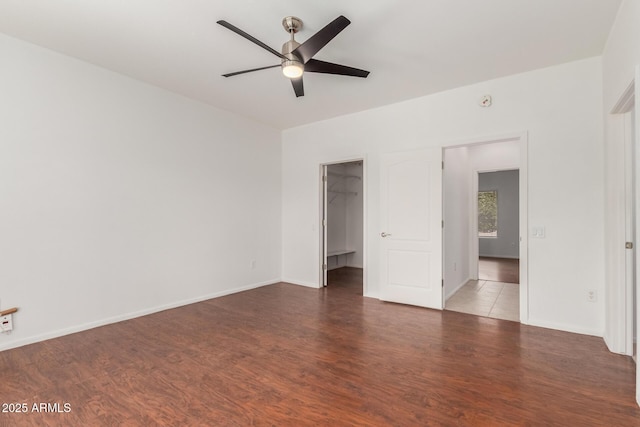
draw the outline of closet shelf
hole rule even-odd
[[[344,178],[352,178],[356,179],[361,180],[361,177],[356,175],[345,174],[336,172],[329,171],[331,172],[328,172],[328,175],[336,176]]]
[[[345,191],[331,190],[327,190],[327,193],[329,193],[333,194],[329,200],[329,204],[332,204],[335,199],[341,194],[345,195],[346,196],[355,196],[359,193],[355,192]]]
[[[327,257],[344,255],[354,253],[357,251],[353,250],[343,249],[345,250],[340,250],[328,251],[327,253]]]

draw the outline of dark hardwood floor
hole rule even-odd
[[[287,426],[521,426],[525,425],[590,426],[640,426],[640,410],[634,400],[635,365],[631,358],[609,353],[601,338],[566,333],[449,311],[437,311],[362,298],[362,285],[349,286],[348,271],[340,272],[342,279],[321,290],[281,283],[171,310],[11,350],[0,352],[0,401],[4,403],[28,403],[30,414],[0,413],[0,426],[246,426],[250,425]],[[31,413],[33,403],[69,403],[70,413]]]
[[[343,267],[328,271],[327,282],[328,286],[336,287],[349,288],[347,290],[363,296],[363,270],[359,268]]]
[[[519,283],[519,260],[517,259],[498,258],[488,257],[479,257],[479,272],[478,280],[485,280],[509,283]]]

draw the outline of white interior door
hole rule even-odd
[[[380,236],[381,258],[381,300],[439,309],[443,308],[442,284],[442,149],[438,148],[415,151],[384,154],[381,159],[381,224],[382,228]]]

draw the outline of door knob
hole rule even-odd
[[[382,236],[383,238],[393,235],[390,233],[382,232],[381,234],[381,238]]]

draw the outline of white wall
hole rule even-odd
[[[379,293],[379,205],[380,153],[459,144],[468,140],[514,132],[528,131],[529,161],[529,222],[546,226],[547,238],[529,242],[529,322],[536,325],[602,336],[604,328],[604,307],[602,299],[595,303],[587,302],[587,289],[604,290],[603,242],[602,79],[600,57],[580,61],[486,82],[285,131],[283,137],[283,279],[308,286],[319,287],[318,253],[319,249],[318,164],[348,158],[365,158],[366,174],[367,248],[369,269],[364,294],[376,298]],[[492,108],[481,108],[476,104],[483,94],[492,94],[494,101]]]
[[[497,191],[498,211],[497,220],[498,232],[496,237],[479,237],[479,255],[488,257],[509,258],[519,259],[519,187],[518,170],[501,171],[480,173],[478,179],[478,191]]]
[[[636,68],[640,63],[640,3],[636,0],[625,0],[620,7],[615,23],[610,34],[602,57],[603,67],[603,88],[606,149],[605,153],[606,213],[606,291],[607,311],[605,340],[611,352],[630,353],[631,349],[625,348],[625,307],[628,302],[624,283],[625,235],[624,213],[625,205],[624,190],[625,186],[624,120],[622,116],[611,114],[613,108],[633,81]],[[636,88],[640,82],[635,82]]]
[[[347,256],[347,267],[363,268],[363,178],[362,174],[363,170],[362,162],[355,162],[346,165],[346,174],[360,177],[360,179],[355,178],[351,178],[346,181],[347,192],[356,193],[347,199],[346,214],[347,249],[352,249],[356,252]]]
[[[478,172],[486,171],[512,169],[518,168],[521,162],[520,155],[521,146],[519,141],[503,141],[486,144],[480,144],[469,147],[470,166],[474,174]]]
[[[281,198],[280,193],[280,132],[271,128],[47,50],[0,35],[0,119],[0,298],[3,308],[19,306],[12,335],[0,334],[0,350],[173,306],[274,282],[280,279]]]
[[[444,289],[445,299],[449,298],[471,278],[470,269],[470,246],[476,241],[471,237],[470,222],[471,209],[470,204],[472,199],[471,195],[472,181],[468,147],[458,147],[444,150],[444,157],[445,167],[443,173],[443,213],[445,225],[443,233],[443,254],[444,258],[443,269]]]
[[[635,67],[640,64],[640,3],[636,0],[624,0],[618,12],[616,20],[608,39],[603,55],[604,107],[605,114],[609,113],[627,87],[634,79]]]

